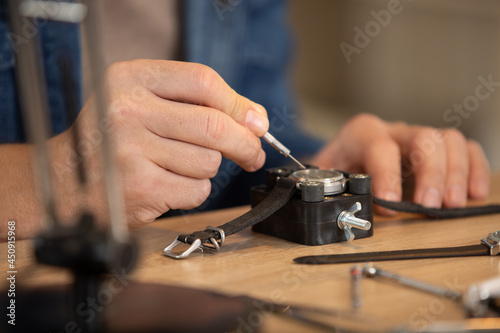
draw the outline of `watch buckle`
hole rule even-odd
[[[216,232],[219,234],[218,237],[221,241],[217,241],[213,236],[209,239],[212,245],[208,244],[203,244],[202,242],[201,246],[202,250],[206,250],[214,252],[218,252],[220,251],[220,247],[225,243],[225,233],[223,229],[216,227],[208,226],[204,229],[207,230]]]
[[[182,259],[186,258],[193,252],[198,249],[200,249],[203,251],[202,243],[200,239],[196,239],[195,241],[190,244],[189,248],[182,252],[174,252],[173,249],[182,243],[186,243],[181,241],[176,236],[175,240],[162,251],[163,255],[176,259]]]

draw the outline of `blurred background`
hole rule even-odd
[[[328,139],[347,119],[360,112],[369,112],[388,120],[404,120],[411,123],[441,127],[455,127],[482,144],[493,169],[500,171],[500,0],[420,0],[416,1],[406,0],[317,0],[313,1],[291,0],[290,21],[295,32],[296,54],[293,72],[293,79],[302,109],[303,124],[309,131]],[[498,83],[499,87],[492,85],[485,86],[478,77]],[[483,85],[476,98],[476,87]],[[465,104],[461,112],[453,109],[459,107]],[[390,18],[380,13],[391,13]]]

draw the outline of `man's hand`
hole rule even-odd
[[[428,207],[460,207],[465,205],[468,196],[477,199],[485,198],[489,192],[490,171],[489,166],[481,147],[478,143],[468,140],[456,129],[435,129],[427,127],[411,126],[401,122],[387,123],[372,115],[363,114],[355,117],[344,126],[336,138],[329,143],[318,155],[312,163],[323,168],[334,168],[354,172],[363,172],[373,176],[373,194],[383,199],[400,202],[402,195],[402,181],[413,177],[415,182],[413,201]],[[380,213],[391,214],[386,209],[379,209]]]
[[[265,108],[239,95],[227,85],[215,71],[203,65],[168,61],[136,60],[112,65],[107,71],[102,87],[110,106],[106,125],[99,124],[98,130],[110,131],[120,174],[122,180],[129,226],[135,227],[151,221],[170,209],[189,209],[200,205],[210,194],[210,178],[216,175],[222,156],[233,160],[247,171],[254,171],[262,167],[266,158],[258,137],[267,131],[269,125]],[[91,146],[79,152],[85,165],[90,171],[90,187],[102,188],[101,172],[96,140],[95,99],[94,95],[85,105],[77,120],[82,136],[82,148],[87,142]],[[65,199],[71,197],[76,187],[68,187],[66,179],[75,175],[76,165],[72,160],[71,132],[74,128],[52,139],[56,160],[56,173]],[[96,191],[91,194],[90,206],[105,211],[103,195]]]

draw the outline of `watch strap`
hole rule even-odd
[[[454,247],[419,249],[404,250],[377,252],[356,253],[346,254],[325,255],[307,256],[295,258],[294,262],[302,264],[328,264],[351,263],[378,261],[400,260],[415,259],[440,258],[454,257],[481,256],[490,255],[490,250],[487,246],[480,244],[474,245]]]
[[[373,202],[382,207],[396,211],[417,214],[423,214],[429,217],[441,219],[454,218],[460,218],[483,215],[500,213],[500,204],[494,204],[478,206],[455,208],[429,208],[413,202],[405,201],[398,202],[386,200],[374,197]]]
[[[287,203],[296,191],[296,181],[286,178],[280,178],[277,182],[275,187],[270,192],[266,198],[254,208],[242,215],[226,223],[221,225],[213,229],[222,229],[225,235],[228,236],[241,231],[258,223],[271,215]],[[220,239],[219,231],[205,229],[207,230],[197,231],[187,235],[179,235],[178,239],[190,244],[196,239],[200,239],[204,243],[208,243],[211,238]]]

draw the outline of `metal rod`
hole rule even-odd
[[[109,133],[103,130],[102,135],[101,152],[103,160],[103,170],[108,203],[111,232],[113,238],[119,242],[126,242],[129,238],[129,234],[125,212],[124,205],[123,193],[120,186],[121,182],[116,171],[114,158]],[[93,0],[82,0],[82,3],[86,4],[88,11],[87,17],[83,24],[86,34],[88,45],[87,49],[92,50],[89,54],[89,61],[92,72],[92,81],[94,87],[98,87],[100,79],[104,71],[103,57],[100,52],[102,50],[100,38],[100,24],[97,12],[99,1]],[[101,89],[96,89],[95,92],[97,115],[97,126],[107,118],[107,108],[108,104],[105,98],[104,87]]]
[[[286,157],[289,157],[303,169],[307,168],[290,154],[290,150],[280,142],[273,136],[268,132],[267,132],[263,135],[263,139],[279,152]]]
[[[290,154],[287,156],[289,157],[297,164],[303,169],[306,169],[306,167],[295,158]]]
[[[378,276],[392,280],[402,285],[421,291],[451,299],[456,301],[461,298],[461,293],[445,288],[433,285],[420,281],[409,278],[402,276],[380,269],[373,265],[367,264],[363,271],[364,275],[368,277],[374,277]]]
[[[27,18],[22,18],[19,11],[19,0],[8,0],[8,9],[10,29],[12,34],[18,38],[23,38],[23,42],[13,43],[13,47],[16,59],[15,73],[19,104],[22,111],[26,130],[34,147],[35,160],[33,164],[33,173],[37,173],[37,178],[40,185],[40,199],[42,203],[42,227],[51,228],[59,223],[56,214],[56,205],[52,180],[53,180],[47,141],[52,131],[49,119],[50,110],[45,87],[45,78],[43,68],[39,58],[40,50],[36,44],[37,36],[24,36],[23,29],[24,20],[31,20]]]
[[[357,309],[361,307],[362,302],[361,289],[361,279],[363,274],[363,270],[362,266],[358,265],[354,265],[356,266],[352,266],[350,271],[351,277],[351,300],[353,309]]]

